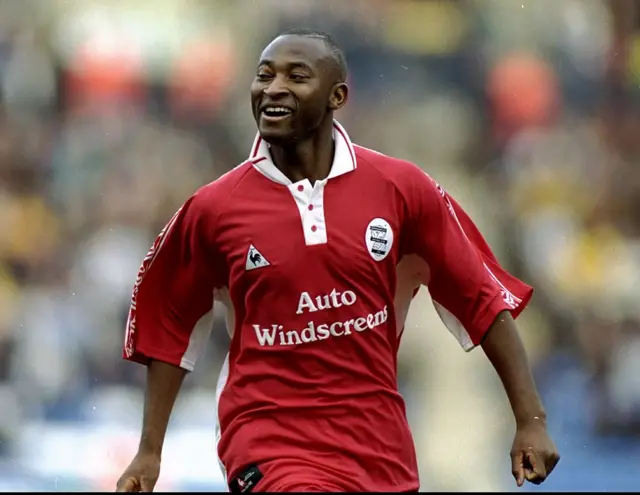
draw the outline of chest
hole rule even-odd
[[[288,187],[277,184],[265,184],[249,193],[238,194],[222,222],[221,248],[227,263],[231,293],[244,293],[251,291],[266,296],[275,292],[284,294],[307,291],[311,279],[313,285],[329,292],[335,287],[382,286],[392,282],[401,247],[401,207],[386,184],[364,185],[354,177],[340,177],[324,182],[294,184]]]

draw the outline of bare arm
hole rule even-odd
[[[505,311],[500,313],[492,325],[486,337],[482,343],[482,348],[501,379],[511,405],[518,427],[523,426],[533,421],[546,423],[546,414],[532,376],[526,352],[515,323],[509,312]]]
[[[522,486],[525,480],[537,484],[542,483],[554,469],[560,458],[558,451],[548,433],[546,423],[546,414],[533,379],[525,350],[514,321],[510,313],[506,311],[500,313],[492,325],[482,345],[484,352],[494,367],[502,382],[511,405],[517,426],[514,440],[511,451],[512,473],[518,486]]]
[[[168,424],[176,399],[186,374],[186,370],[163,362],[154,360],[148,365],[146,390],[142,432],[138,451],[148,454],[161,455]]]
[[[117,483],[117,492],[152,492],[158,479],[160,472],[162,449],[169,421],[174,404],[187,371],[181,368],[160,361],[152,360],[149,364],[147,370],[147,379],[142,432],[138,452]]]

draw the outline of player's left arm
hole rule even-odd
[[[547,433],[545,412],[532,376],[526,353],[514,321],[532,297],[533,289],[507,272],[500,265],[480,232],[465,211],[439,186],[428,176],[416,168],[406,186],[407,217],[403,227],[404,246],[405,254],[418,254],[429,267],[429,276],[426,282],[438,315],[466,351],[481,345],[502,381],[514,413],[517,429],[512,450],[513,474],[519,487],[527,480],[536,484],[544,481],[559,460],[558,451]]]
[[[511,452],[512,471],[518,486],[522,486],[525,480],[537,484],[542,483],[555,467],[560,458],[558,451],[547,431],[546,422],[546,414],[531,373],[526,352],[514,320],[507,310],[498,315],[482,342],[482,348],[502,381],[515,417],[517,428]]]

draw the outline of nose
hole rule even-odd
[[[275,98],[285,96],[289,93],[289,89],[285,81],[280,77],[274,77],[270,82],[264,89],[263,91],[265,95],[271,98]]]

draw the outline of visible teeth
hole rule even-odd
[[[287,108],[283,107],[269,107],[264,110],[264,113],[271,114],[287,114],[291,113],[291,110]]]

